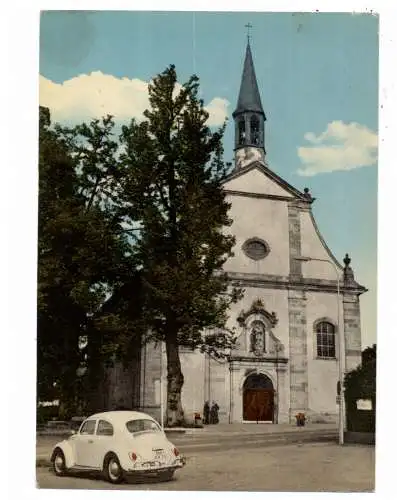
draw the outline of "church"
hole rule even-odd
[[[216,401],[219,407],[219,421],[225,423],[244,422],[293,423],[297,412],[303,412],[311,422],[336,422],[338,413],[337,390],[340,365],[346,373],[361,363],[360,296],[367,289],[356,282],[347,253],[342,265],[334,256],[321,235],[312,213],[313,199],[307,187],[302,193],[272,171],[266,160],[265,137],[265,115],[256,78],[251,48],[248,40],[236,109],[233,113],[235,132],[235,165],[223,186],[231,206],[229,214],[233,222],[230,230],[236,238],[234,254],[224,265],[232,283],[246,290],[243,299],[231,307],[228,326],[235,329],[238,335],[237,343],[227,360],[220,360],[186,349],[179,350],[185,382],[182,391],[182,403],[187,421],[193,420],[195,412],[202,414],[204,401]],[[166,407],[166,365],[165,348],[148,345],[143,347],[134,375],[127,376],[120,367],[112,371],[111,396],[113,406],[132,405],[160,419],[161,397]],[[133,384],[136,388],[131,397],[125,398]]]

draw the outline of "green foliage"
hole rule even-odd
[[[135,248],[137,259],[142,268],[142,274],[149,314],[146,319],[150,324],[155,340],[166,340],[169,334],[169,325],[177,333],[177,344],[206,350],[207,343],[203,333],[205,328],[225,328],[228,306],[240,297],[239,290],[230,291],[226,274],[222,272],[222,266],[231,253],[235,238],[224,233],[222,229],[232,224],[227,214],[230,207],[220,186],[227,172],[222,157],[222,138],[224,127],[214,133],[205,125],[208,115],[198,97],[198,78],[193,76],[177,94],[177,74],[172,66],[155,78],[149,89],[151,111],[145,111],[146,120],[138,124],[133,120],[129,126],[123,127],[121,140],[126,149],[120,160],[128,167],[124,195],[130,201],[141,228],[140,235]],[[230,346],[232,338],[226,334],[219,338],[218,344],[210,343],[219,349]]]
[[[38,285],[38,395],[40,399],[58,396],[67,407],[74,404],[78,387],[76,371],[83,361],[84,352],[79,349],[79,336],[84,335],[90,337],[90,355],[99,359],[103,353],[105,357],[109,355],[112,334],[117,330],[117,315],[113,310],[110,318],[102,312],[103,305],[129,274],[132,267],[127,236],[122,229],[117,207],[107,194],[107,190],[114,192],[110,179],[116,178],[113,171],[115,144],[111,139],[112,120],[108,118],[72,129],[52,128],[48,109],[40,108],[39,163]]]
[[[175,66],[171,66],[155,78],[148,88],[151,110],[145,112],[145,120],[139,124],[133,121],[122,129],[121,142],[125,149],[120,159],[125,166],[124,200],[130,202],[134,215],[139,222],[140,230],[133,250],[140,267],[144,294],[144,321],[149,326],[150,339],[166,342],[168,365],[168,415],[174,415],[169,423],[177,423],[184,419],[179,397],[183,383],[178,351],[179,346],[186,346],[223,357],[235,341],[233,332],[227,330],[226,323],[229,306],[241,298],[241,290],[231,289],[226,273],[222,272],[222,266],[232,254],[234,238],[223,230],[232,224],[227,214],[230,207],[221,186],[228,170],[223,161],[222,139],[224,127],[213,133],[206,124],[208,116],[198,95],[198,79],[194,76],[178,90]],[[223,332],[219,335],[204,335],[207,329]]]
[[[59,417],[59,408],[57,405],[51,406],[53,405],[49,406],[39,406],[37,407],[36,418],[36,423],[39,425],[43,425],[47,423],[47,422],[51,420],[58,419]]]
[[[347,374],[344,382],[347,419],[347,424],[348,430],[360,432],[375,432],[376,396],[376,344],[364,350],[362,354],[362,363],[358,367]],[[372,400],[372,411],[357,410],[356,401],[360,399]]]
[[[127,364],[144,341],[165,341],[168,361],[168,411],[173,424],[183,420],[180,397],[183,380],[179,356],[179,346],[187,346],[223,358],[235,341],[234,333],[226,328],[229,306],[241,298],[242,291],[232,287],[221,267],[232,254],[234,238],[224,230],[231,224],[222,184],[229,167],[224,165],[222,141],[224,127],[212,132],[206,124],[208,116],[198,95],[198,78],[194,76],[180,88],[175,69],[171,66],[153,80],[149,87],[150,108],[141,124],[134,121],[123,127],[119,139],[115,138],[115,124],[110,116],[74,127],[51,126],[49,110],[40,107],[38,314],[38,374],[39,398],[61,398],[61,412],[66,415],[81,403],[79,394],[87,394],[94,409],[104,404],[94,398],[93,391],[100,392],[104,366],[119,358]],[[76,369],[87,368],[84,378],[76,377]],[[83,349],[78,346],[81,335],[89,341]]]

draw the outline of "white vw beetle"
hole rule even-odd
[[[176,469],[185,466],[185,460],[178,450],[168,439],[158,423],[150,416],[143,413],[131,411],[111,411],[96,414],[89,417],[82,423],[78,432],[55,446],[52,453],[51,458],[53,469],[56,475],[61,476],[68,472],[89,471],[101,471],[106,479],[112,483],[120,483],[126,476],[155,475],[164,480],[171,479]]]

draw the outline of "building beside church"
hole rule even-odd
[[[195,412],[201,413],[205,401],[216,401],[220,407],[219,422],[241,422],[258,421],[280,423],[294,421],[297,412],[303,412],[314,421],[335,421],[338,413],[337,392],[340,335],[344,337],[344,367],[347,372],[361,363],[360,295],[367,290],[355,281],[348,254],[340,264],[321,236],[312,213],[313,199],[308,190],[299,191],[274,173],[266,162],[265,135],[265,116],[255,73],[251,49],[248,41],[236,110],[232,113],[235,125],[235,166],[223,185],[232,208],[229,213],[233,223],[230,230],[236,237],[235,255],[224,265],[232,283],[245,289],[244,298],[231,307],[228,327],[237,329],[238,337],[237,345],[227,360],[220,361],[198,352],[182,349],[180,355],[185,382],[182,391],[182,402],[187,420],[193,418]],[[134,397],[133,405],[159,418],[161,394],[166,402],[166,357],[160,348],[148,345],[143,348],[140,361],[139,396]],[[132,405],[124,398],[131,380],[120,368],[112,373],[113,405]],[[164,383],[163,395],[160,390],[160,376]]]

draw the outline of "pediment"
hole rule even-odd
[[[276,326],[278,322],[278,318],[274,312],[269,312],[265,309],[264,305],[260,299],[256,299],[252,304],[248,311],[241,311],[237,319],[238,323],[242,326],[245,325],[246,321],[250,316],[259,314],[263,316],[269,323],[272,327]]]
[[[242,169],[236,170],[225,179],[223,186],[226,191],[277,197],[284,199],[296,199],[308,201],[312,200],[310,196],[296,189],[273,172],[262,162],[256,161]]]

